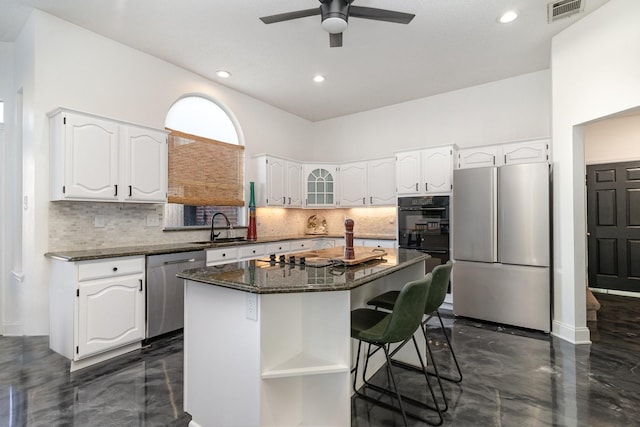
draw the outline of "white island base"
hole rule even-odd
[[[419,262],[350,290],[311,292],[257,294],[189,280],[185,280],[184,377],[184,409],[192,416],[191,427],[238,426],[351,426],[351,381],[352,351],[358,344],[350,338],[350,310],[365,306],[367,300],[385,291],[399,289],[407,282],[424,276],[424,263]],[[383,356],[380,351],[370,363],[371,375],[381,366]],[[402,350],[411,349],[405,360],[417,363],[410,344]]]

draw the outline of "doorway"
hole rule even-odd
[[[640,292],[640,161],[587,165],[587,186],[588,282],[590,287],[621,291]]]

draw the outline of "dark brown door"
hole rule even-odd
[[[599,288],[640,292],[640,161],[630,162],[587,165],[587,201],[588,243],[588,268],[589,286]]]

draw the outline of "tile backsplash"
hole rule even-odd
[[[49,251],[63,251],[185,242],[201,240],[209,239],[209,230],[163,231],[164,204],[145,204],[90,202],[49,202]],[[354,235],[395,236],[396,230],[396,209],[392,207],[375,208],[329,209],[310,210],[306,209],[257,208],[257,229],[258,239],[282,236],[303,236],[306,230],[307,219],[314,214],[326,218],[328,234],[341,236],[344,232],[344,220],[349,217],[355,221]]]

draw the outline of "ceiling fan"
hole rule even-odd
[[[347,22],[349,17],[353,17],[390,22],[394,23],[407,24],[413,19],[415,15],[406,13],[376,8],[353,6],[350,4],[355,0],[319,0],[321,4],[318,8],[307,9],[267,16],[259,18],[266,24],[269,24],[316,15],[321,15],[321,27],[330,34],[330,47],[342,47],[342,34],[347,28]]]

